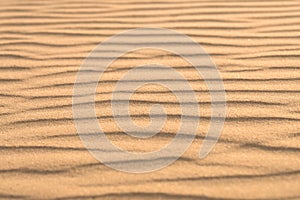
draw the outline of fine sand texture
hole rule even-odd
[[[211,200],[244,199],[254,200],[293,199],[300,199],[300,35],[300,2],[296,0],[211,0],[155,0],[151,1],[127,0],[89,0],[85,1],[77,0],[25,0],[1,0],[0,5],[0,162],[0,199],[207,199]],[[225,125],[218,143],[205,159],[199,159],[198,153],[209,126],[211,112],[210,107],[211,99],[205,83],[189,63],[176,55],[162,50],[144,49],[128,53],[121,57],[111,65],[101,78],[96,96],[96,110],[99,122],[109,139],[116,145],[128,151],[137,152],[146,152],[158,150],[171,141],[180,125],[180,104],[176,102],[176,97],[167,88],[157,85],[147,85],[141,88],[131,97],[130,106],[133,121],[140,126],[145,126],[150,123],[149,109],[155,102],[163,105],[168,115],[166,123],[161,132],[152,138],[146,139],[139,139],[128,136],[118,128],[112,116],[110,101],[117,80],[134,66],[150,63],[158,63],[171,66],[186,77],[196,92],[201,114],[199,129],[191,146],[178,160],[169,166],[158,171],[144,174],[130,174],[110,169],[94,158],[85,148],[76,131],[72,110],[72,95],[77,73],[83,61],[100,42],[113,35],[129,29],[141,27],[167,28],[186,34],[202,45],[209,54],[220,72],[226,89],[227,109]]]

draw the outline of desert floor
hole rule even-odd
[[[245,1],[239,0],[157,0],[149,1],[127,0],[97,1],[93,0],[83,1],[76,0],[44,1],[35,0],[19,1],[0,1],[0,127],[0,199],[179,199],[300,199],[300,2],[296,0],[272,0],[268,1],[256,0]],[[156,136],[147,140],[131,138],[117,128],[112,117],[101,117],[101,115],[110,116],[109,102],[116,80],[131,67],[142,63],[153,62],[167,64],[175,68],[188,78],[196,92],[200,107],[202,119],[194,142],[182,157],[171,165],[156,172],[141,174],[130,174],[110,169],[91,156],[78,137],[73,119],[72,106],[73,86],[81,63],[101,41],[119,32],[138,27],[159,27],[172,29],[185,34],[201,44],[210,55],[217,66],[223,79],[227,96],[227,117],[221,137],[212,152],[204,159],[198,159],[198,152],[209,125],[210,109],[210,98],[206,85],[185,60],[169,53],[152,50],[143,50],[127,54],[112,64],[103,77],[97,90],[96,105],[99,122],[104,128],[108,138],[117,145],[129,151],[144,152],[152,151],[160,148],[172,140],[179,122],[179,108],[171,92],[162,87],[149,85],[134,95],[131,105],[135,123],[142,126],[149,123],[148,108],[154,103],[163,103],[170,116],[164,129]]]

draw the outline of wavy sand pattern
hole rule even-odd
[[[237,0],[193,0],[115,1],[99,1],[89,0],[84,3],[78,0],[45,1],[30,0],[26,1],[1,1],[0,5],[0,111],[1,118],[0,141],[0,199],[7,199],[145,199],[271,199],[300,199],[300,55],[300,2],[296,0],[251,0],[247,1]],[[144,152],[158,149],[169,142],[174,136],[180,118],[179,105],[170,91],[158,86],[148,86],[140,89],[134,95],[131,102],[133,119],[139,126],[149,123],[147,108],[154,103],[164,104],[168,114],[167,126],[156,136],[148,140],[137,140],[125,135],[115,124],[109,108],[112,91],[117,80],[133,66],[143,63],[151,62],[170,65],[186,76],[197,93],[202,117],[198,133],[193,144],[179,160],[170,166],[157,172],[137,175],[114,171],[95,160],[85,149],[77,135],[72,116],[72,93],[76,74],[82,61],[99,42],[112,35],[128,29],[139,27],[160,27],[173,29],[188,35],[201,44],[212,57],[223,77],[227,95],[227,117],[224,129],[218,143],[208,157],[202,160],[197,158],[199,148],[206,133],[210,117],[210,98],[205,84],[190,65],[180,58],[169,53],[151,50],[143,50],[127,54],[114,63],[104,75],[97,91],[96,103],[99,121],[104,127],[107,135],[115,144],[130,151]]]

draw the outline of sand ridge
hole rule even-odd
[[[295,0],[246,1],[232,0],[197,1],[193,0],[176,1],[164,0],[145,1],[129,0],[98,1],[90,0],[83,2],[78,0],[44,1],[28,0],[30,1],[0,1],[0,8],[0,107],[1,113],[0,128],[0,199],[179,199],[300,199],[300,162],[299,158],[300,148],[299,138],[300,116],[300,2]],[[152,51],[139,51],[124,55],[110,67],[103,77],[97,90],[96,105],[99,123],[103,125],[107,135],[114,143],[129,151],[145,152],[157,149],[169,142],[174,136],[179,119],[179,111],[170,91],[161,87],[151,86],[140,89],[133,97],[131,104],[135,122],[139,124],[148,124],[147,108],[154,103],[159,103],[165,106],[168,114],[167,126],[155,137],[147,141],[133,139],[123,133],[115,124],[109,108],[111,93],[118,78],[135,65],[150,62],[167,64],[186,76],[196,92],[201,110],[201,124],[194,142],[185,154],[172,165],[156,172],[138,175],[119,172],[111,169],[94,159],[84,147],[77,134],[73,120],[72,107],[72,94],[77,72],[82,62],[98,43],[115,34],[130,29],[139,27],[159,27],[173,29],[189,36],[202,45],[216,63],[223,79],[227,95],[227,117],[224,129],[218,143],[208,157],[202,160],[197,157],[199,148],[206,133],[210,117],[210,100],[208,91],[202,79],[194,73],[193,69],[187,62],[168,52]]]

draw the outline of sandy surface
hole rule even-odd
[[[42,1],[0,1],[0,116],[0,199],[81,199],[85,198],[98,199],[179,199],[300,199],[300,68],[300,1],[271,0],[267,1],[218,0],[210,1],[169,0],[139,1],[135,0],[123,1],[99,1],[89,0],[82,4],[80,0]],[[218,143],[208,157],[202,160],[198,159],[198,152],[209,123],[209,95],[206,87],[202,80],[184,60],[168,53],[155,51],[141,51],[126,55],[114,63],[103,77],[103,81],[97,91],[97,110],[98,116],[110,114],[109,103],[115,82],[106,80],[116,80],[130,67],[143,62],[157,62],[170,65],[192,80],[192,84],[197,93],[203,119],[195,140],[186,153],[172,165],[156,172],[138,175],[115,171],[101,164],[88,153],[77,135],[72,116],[72,94],[77,72],[83,60],[97,44],[112,35],[128,29],[139,27],[160,27],[173,29],[188,35],[201,44],[212,57],[223,78],[227,94],[227,119],[221,136]],[[173,103],[174,97],[170,92],[160,93],[166,89],[149,85],[133,96],[134,100],[131,105],[133,114],[142,116],[133,119],[141,126],[150,122],[144,114],[152,102],[163,102],[170,117],[164,130],[154,138],[147,140],[138,140],[128,137],[118,129],[112,118],[98,118],[108,136],[114,143],[127,150],[138,152],[153,151],[168,143],[172,138],[178,125],[179,106]]]

